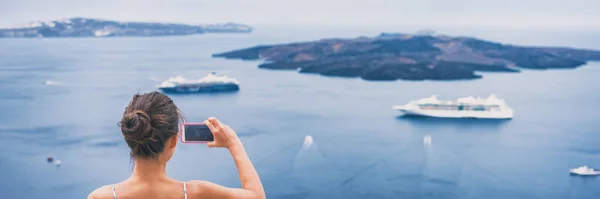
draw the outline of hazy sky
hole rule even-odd
[[[35,20],[49,20],[75,16],[121,20],[178,22],[191,23],[239,22],[253,25],[284,24],[328,25],[454,25],[517,27],[575,27],[600,29],[600,0],[0,0],[0,26],[6,26],[25,23]]]

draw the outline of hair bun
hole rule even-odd
[[[145,111],[141,110],[134,110],[125,116],[121,122],[121,129],[124,135],[125,139],[142,144],[147,142],[153,139],[154,135],[153,136],[153,131],[151,118]]]

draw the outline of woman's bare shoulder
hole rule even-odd
[[[196,180],[191,180],[193,181],[188,181],[186,182],[187,186],[187,190],[188,196],[191,195],[200,197],[205,198],[215,198],[212,196],[219,196],[223,194],[223,192],[225,192],[227,188],[220,185],[216,184],[206,181]]]
[[[88,195],[87,199],[112,199],[114,198],[112,192],[111,186],[110,185],[106,185],[96,189]]]
[[[257,195],[251,191],[246,190],[237,188],[229,188],[213,183],[205,181],[193,180],[195,181],[190,181],[186,182],[187,186],[188,197],[208,199],[227,199],[231,198],[242,199],[263,199],[265,196]]]

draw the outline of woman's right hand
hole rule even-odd
[[[220,121],[213,117],[212,117],[205,121],[204,120],[204,124],[207,125],[213,134],[214,138],[214,141],[206,143],[210,148],[214,147],[218,147],[229,148],[241,144],[241,143],[234,130],[232,129],[228,126],[221,123]]]
[[[223,124],[215,118],[211,117],[206,121],[204,121],[214,135],[214,141],[207,143],[208,147],[224,147],[228,149],[232,156],[238,170],[242,187],[241,189],[237,188],[228,188],[208,182],[195,182],[197,186],[187,191],[201,190],[198,195],[196,193],[197,198],[219,198],[256,199],[265,199],[266,197],[262,183],[254,167],[236,134],[231,128]],[[193,186],[194,182],[189,183]]]

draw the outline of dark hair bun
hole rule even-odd
[[[135,142],[140,144],[144,144],[153,139],[154,135],[153,134],[152,122],[151,118],[145,111],[139,110],[134,110],[124,117],[121,122],[121,129],[123,133],[126,140]]]
[[[167,141],[174,136],[176,136],[178,131],[178,122],[180,118],[178,109],[170,98],[164,94],[159,92],[153,91],[153,92],[142,94],[135,94],[129,104],[125,109],[122,120],[119,123],[124,138],[127,144],[131,149],[131,156],[138,158],[155,158],[164,151]]]

